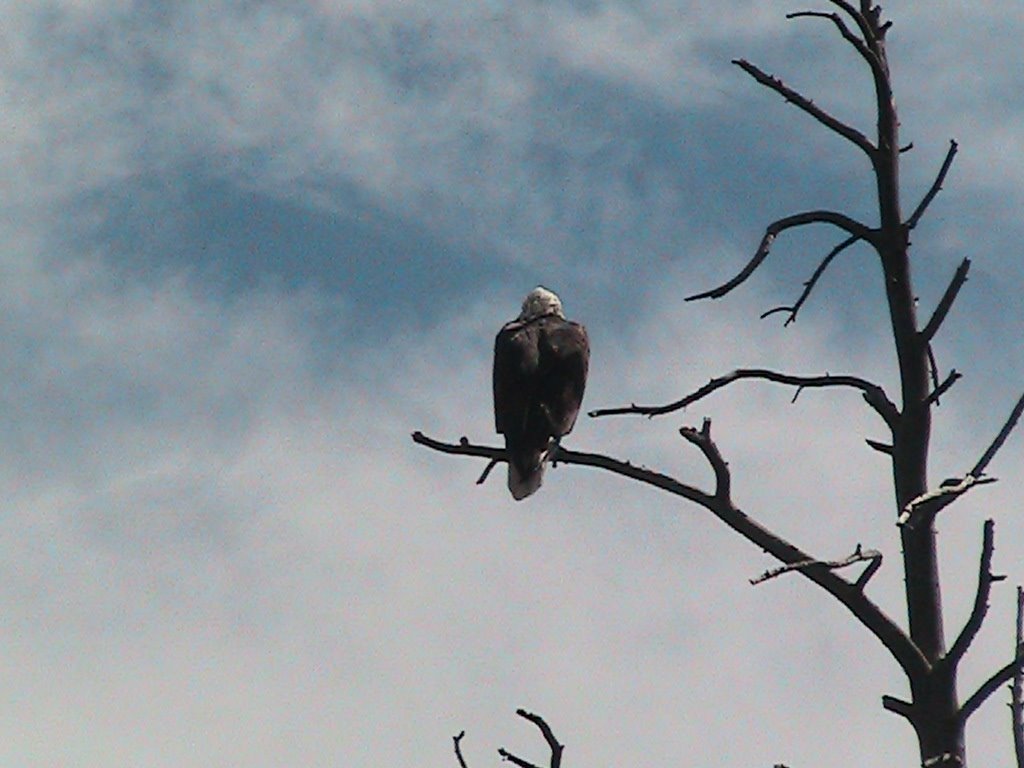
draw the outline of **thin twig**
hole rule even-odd
[[[865,400],[882,418],[891,429],[899,419],[899,411],[880,386],[858,377],[846,375],[797,376],[764,369],[738,369],[720,377],[712,379],[704,386],[677,401],[662,406],[641,406],[635,405],[595,410],[588,412],[591,417],[632,414],[652,416],[661,415],[680,410],[706,397],[712,393],[738,380],[749,379],[764,380],[780,384],[806,388],[846,387],[860,390]]]
[[[980,558],[978,582],[973,609],[966,623],[946,656],[948,663],[955,669],[966,653],[981,627],[989,607],[989,598],[992,583],[998,579],[991,573],[991,564],[994,547],[994,521],[990,519],[984,522],[982,550]]]
[[[930,343],[939,329],[963,285],[966,281],[971,262],[969,258],[965,258],[960,264],[941,298],[928,322],[920,334],[923,340]]]
[[[948,375],[928,396],[925,401],[925,405],[938,404],[940,397],[948,391],[962,376],[956,369],[952,369]]]
[[[807,17],[831,20],[841,33],[842,37],[854,47],[857,51],[871,66],[877,62],[877,57],[866,44],[863,40],[854,35],[842,19],[837,13],[828,13],[817,11],[802,11],[785,14],[787,19],[794,19]]]
[[[814,210],[791,215],[777,220],[769,224],[753,257],[736,276],[716,288],[686,297],[686,302],[708,298],[716,299],[724,296],[744,282],[761,264],[767,256],[776,237],[784,231],[793,228],[818,223],[830,224],[843,230],[856,238],[873,242],[874,231],[857,220],[838,212],[827,210]]]
[[[850,16],[857,24],[865,40],[870,43],[874,38],[874,32],[865,13],[863,7],[860,12],[845,0],[829,0],[834,5],[840,8]]]
[[[792,306],[784,306],[776,307],[765,312],[761,315],[761,319],[780,312],[788,312],[789,316],[784,323],[784,328],[795,321],[798,313],[809,296],[814,287],[834,258],[848,247],[861,240],[857,235],[852,235],[831,250],[817,267],[809,280],[804,283],[804,288],[797,300]]]
[[[837,560],[826,561],[814,559],[788,564],[767,570],[759,576],[749,580],[752,585],[756,585],[790,572],[799,570],[803,570],[813,567],[819,567],[831,570],[837,570],[858,562],[870,561],[873,566],[876,562],[880,565],[883,556],[878,550],[862,550],[859,543],[854,552],[847,557]],[[871,570],[872,575],[877,570],[877,566]]]
[[[756,66],[743,59],[737,59],[732,61],[762,85],[778,93],[788,102],[793,104],[822,124],[860,148],[873,160],[876,149],[869,139],[863,133],[841,121],[816,105],[811,100],[789,87],[780,79],[766,73]]]
[[[868,565],[857,579],[854,585],[857,589],[863,591],[869,581],[880,568],[882,564],[882,557],[879,552],[878,556],[871,559]]]
[[[929,205],[941,189],[945,178],[950,168],[958,149],[958,145],[955,140],[951,140],[945,159],[935,180],[905,224],[907,231],[914,229]]]
[[[539,768],[538,766],[515,755],[502,748],[496,750],[503,760],[508,761],[521,768]]]
[[[491,472],[499,462],[497,458],[492,458],[490,462],[488,463],[476,482],[477,485],[481,485],[484,483]]]
[[[983,474],[985,469],[1005,442],[1007,438],[1016,425],[1024,409],[1024,396],[1023,394],[1016,404],[1010,415],[997,436],[970,473],[972,475],[979,477]]]

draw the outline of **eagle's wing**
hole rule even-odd
[[[541,375],[539,397],[550,421],[552,436],[559,437],[567,434],[572,430],[580,409],[584,393],[589,363],[589,340],[585,327],[578,323],[553,318],[543,325],[539,342]]]
[[[528,411],[535,396],[538,361],[538,330],[536,325],[514,321],[505,325],[498,333],[495,342],[493,372],[493,387],[495,426],[498,433],[505,434],[510,433],[519,434],[524,430]]]

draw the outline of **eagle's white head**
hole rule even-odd
[[[565,317],[560,299],[555,293],[539,285],[527,295],[523,302],[521,311],[518,320],[525,321],[539,317],[552,314],[564,319]]]

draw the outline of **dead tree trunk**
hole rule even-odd
[[[881,565],[881,553],[857,547],[852,555],[834,561],[814,557],[772,532],[733,504],[729,468],[711,437],[709,419],[701,429],[683,428],[680,436],[701,451],[715,473],[715,488],[707,492],[670,477],[601,455],[560,449],[558,462],[599,467],[654,486],[699,505],[784,564],[758,578],[755,583],[795,570],[831,594],[884,645],[907,676],[910,700],[882,696],[883,707],[907,719],[917,735],[922,765],[931,768],[966,766],[964,728],[969,717],[995,691],[1015,677],[1015,729],[1020,730],[1019,680],[1024,662],[1024,645],[1018,637],[1014,657],[985,681],[961,704],[957,694],[957,668],[985,620],[991,585],[1005,577],[992,574],[994,523],[990,520],[984,524],[975,606],[950,648],[945,642],[935,526],[939,512],[975,486],[994,481],[984,472],[1024,411],[1024,397],[1020,398],[999,433],[969,471],[930,490],[928,472],[932,410],[961,375],[954,369],[941,378],[931,343],[967,278],[971,261],[964,259],[926,323],[918,323],[909,255],[910,235],[941,187],[958,149],[953,141],[933,184],[907,219],[901,211],[899,123],[884,40],[892,23],[881,19],[881,9],[868,0],[827,0],[833,11],[802,11],[788,16],[828,21],[868,65],[875,88],[877,122],[875,139],[832,116],[809,99],[744,59],[733,62],[756,80],[867,155],[876,178],[878,221],[872,226],[840,212],[816,209],[792,215],[770,223],[752,259],[731,280],[686,300],[724,297],[744,282],[764,263],[776,238],[785,231],[815,223],[832,225],[844,237],[825,257],[794,304],[768,311],[787,313],[786,324],[792,323],[822,274],[837,255],[855,243],[867,243],[880,259],[901,387],[898,405],[880,386],[857,376],[800,376],[763,369],[741,369],[721,376],[673,403],[657,406],[631,406],[594,411],[589,415],[640,414],[651,416],[676,411],[742,379],[757,379],[800,388],[854,388],[889,429],[889,441],[868,440],[868,446],[889,456],[892,465],[896,516],[902,542],[908,621],[905,630],[882,612],[864,593],[869,580]],[[445,452],[505,461],[503,449],[471,445],[465,438],[458,444],[441,443],[416,432],[414,441]],[[838,575],[837,570],[864,561],[869,565],[852,581]]]

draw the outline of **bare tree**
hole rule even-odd
[[[964,729],[968,718],[1000,687],[1014,680],[1013,721],[1020,755],[1020,692],[1024,653],[1019,628],[1012,657],[961,702],[957,693],[958,667],[983,625],[993,584],[1006,577],[993,573],[994,521],[984,522],[975,601],[970,615],[948,649],[944,635],[935,528],[938,514],[973,488],[995,480],[985,472],[1024,411],[1024,395],[1017,401],[1001,429],[964,474],[933,486],[927,481],[932,411],[961,375],[954,369],[942,376],[931,346],[967,278],[971,262],[965,257],[928,319],[922,324],[917,316],[909,256],[910,235],[941,188],[958,149],[952,141],[933,183],[907,217],[902,212],[899,177],[902,152],[886,47],[886,35],[891,25],[871,1],[827,0],[833,10],[792,12],[787,18],[826,21],[857,53],[871,72],[878,126],[872,137],[828,113],[808,98],[745,59],[734,61],[745,73],[868,156],[876,182],[878,221],[873,225],[837,211],[816,209],[797,213],[769,223],[752,258],[731,280],[686,300],[721,299],[745,282],[765,261],[778,235],[811,224],[826,224],[837,230],[841,239],[820,263],[793,304],[769,310],[764,316],[784,312],[787,325],[792,322],[835,257],[857,242],[869,246],[880,259],[901,390],[897,402],[878,384],[853,375],[804,376],[763,369],[740,369],[710,380],[708,384],[674,402],[655,406],[630,406],[592,411],[594,417],[623,414],[660,415],[680,410],[739,380],[760,380],[797,388],[840,388],[857,390],[885,427],[887,440],[866,442],[891,460],[897,523],[903,551],[908,626],[903,627],[883,612],[864,591],[882,561],[881,553],[856,547],[850,556],[831,560],[814,556],[765,527],[733,502],[729,466],[712,438],[710,419],[699,428],[683,427],[681,437],[699,450],[715,474],[714,488],[704,490],[671,477],[600,454],[560,450],[558,462],[601,468],[659,488],[703,507],[742,536],[778,559],[782,565],[763,574],[755,583],[795,571],[832,595],[885,647],[907,676],[910,699],[882,696],[882,707],[908,720],[917,735],[922,765],[937,768],[966,765]],[[438,451],[504,461],[504,449],[474,445],[464,438],[457,444],[442,443],[416,432],[413,440]],[[844,577],[839,570],[858,563],[867,563],[856,577]]]

